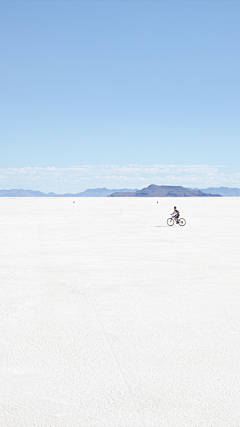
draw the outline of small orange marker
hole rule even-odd
[[[72,202],[75,203],[75,201]]]
[[[157,202],[158,204],[158,201]]]

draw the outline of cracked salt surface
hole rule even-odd
[[[0,293],[0,427],[240,427],[240,374],[239,351],[240,312],[239,219],[240,198],[199,198],[173,199],[169,198],[157,199],[90,198],[68,199],[20,199],[1,198],[0,221],[1,240],[0,253],[1,282]],[[187,221],[186,227],[166,227],[166,220],[175,204]]]

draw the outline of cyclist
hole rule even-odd
[[[171,214],[174,219],[175,219],[176,223],[178,223],[178,218],[180,217],[180,213],[176,206],[174,206],[174,212]]]

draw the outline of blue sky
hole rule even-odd
[[[179,0],[157,1],[93,1],[2,1],[0,3],[0,24],[1,32],[0,55],[1,59],[0,76],[0,135],[1,147],[0,170],[0,188],[29,188],[47,191],[72,191],[105,186],[109,188],[141,188],[152,183],[197,187],[216,186],[240,186],[240,13],[240,1],[183,1]]]

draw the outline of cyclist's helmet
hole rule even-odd
[[[174,210],[175,209],[178,207],[174,206]]]

